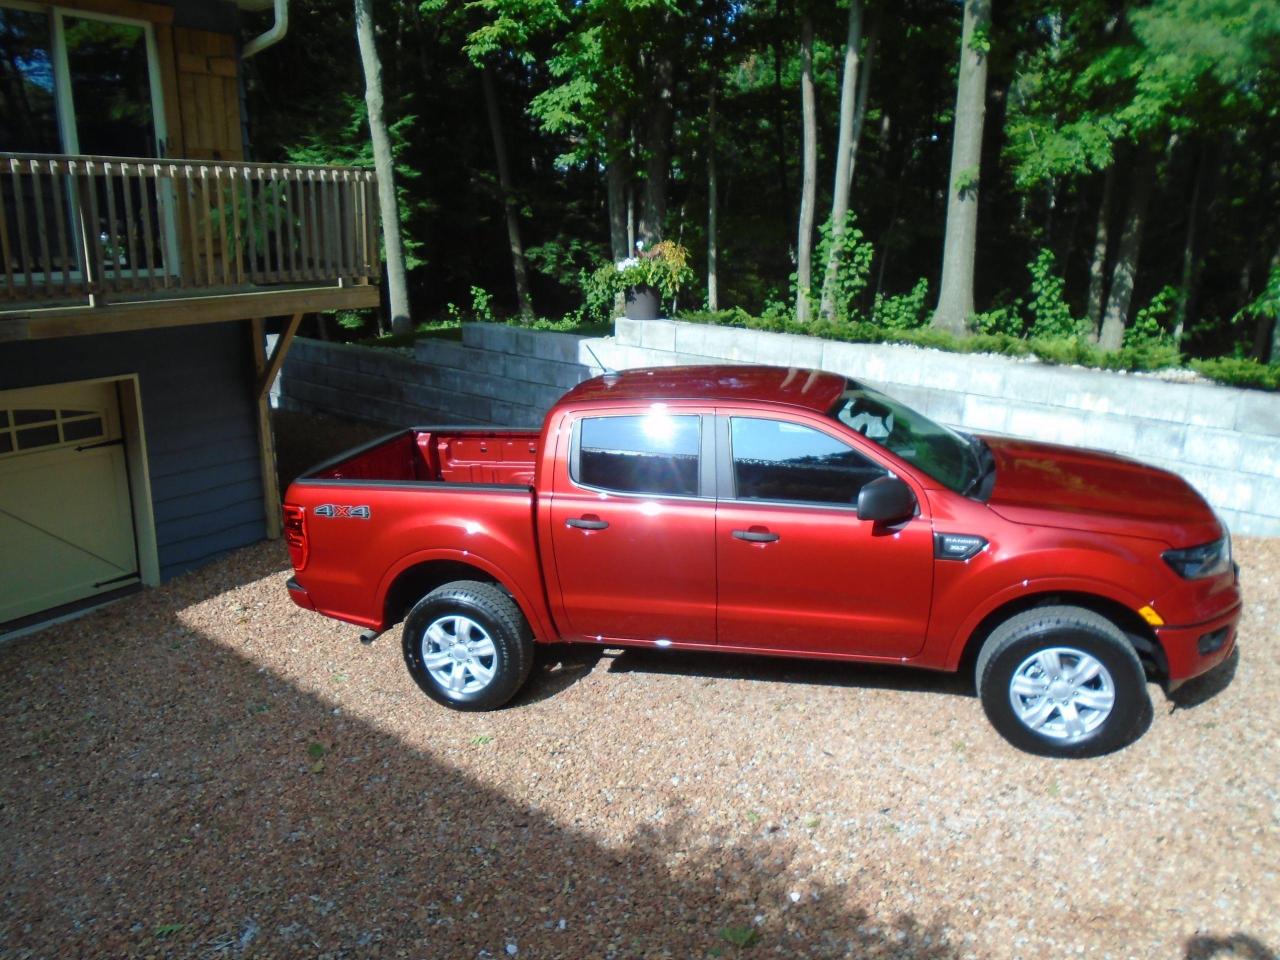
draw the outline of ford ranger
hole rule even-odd
[[[541,430],[429,427],[409,428],[316,467],[289,486],[284,507],[286,538],[295,572],[287,587],[297,605],[381,633],[403,619],[402,646],[409,672],[428,697],[457,710],[487,710],[505,705],[527,680],[536,644],[566,643],[759,654],[971,671],[986,714],[1000,734],[1021,749],[1058,757],[1094,756],[1120,748],[1141,734],[1151,713],[1148,679],[1171,689],[1224,661],[1234,647],[1242,600],[1228,530],[1196,491],[1173,473],[1109,454],[951,430],[866,385],[827,372],[754,366],[633,369],[582,382],[549,412]]]

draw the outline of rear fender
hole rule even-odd
[[[527,590],[513,580],[507,571],[488,559],[472,551],[442,548],[416,552],[404,557],[384,573],[377,590],[377,609],[384,610],[389,591],[398,578],[413,567],[432,562],[444,561],[472,567],[482,572],[510,593],[529,623],[536,640],[540,642],[553,642],[559,639],[541,599],[540,583],[537,598],[531,598]],[[390,624],[384,622],[380,627],[385,630]]]

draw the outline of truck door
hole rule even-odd
[[[716,540],[719,573],[718,640],[721,646],[896,659],[913,656],[924,646],[932,588],[933,548],[931,522],[922,515],[891,527],[858,519],[855,506],[861,486],[889,471],[844,440],[813,426],[780,418],[729,415],[718,418],[721,440]]]
[[[629,411],[577,418],[572,427],[569,456],[559,458],[551,507],[551,537],[561,604],[556,618],[568,624],[571,639],[714,643],[716,627],[714,451],[713,417],[656,404]]]

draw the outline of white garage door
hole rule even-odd
[[[116,386],[113,382],[63,385],[0,392],[0,625],[137,582],[139,570],[127,465]]]

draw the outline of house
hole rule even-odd
[[[284,34],[288,0],[64,0],[58,3],[0,0],[0,567],[0,633],[181,574],[228,550],[279,535],[281,519],[266,395],[302,313],[377,306],[379,289],[376,185],[371,171],[246,162],[241,80],[244,61]],[[242,13],[274,10],[275,24],[263,35],[243,37]],[[268,354],[265,333],[280,332]]]

